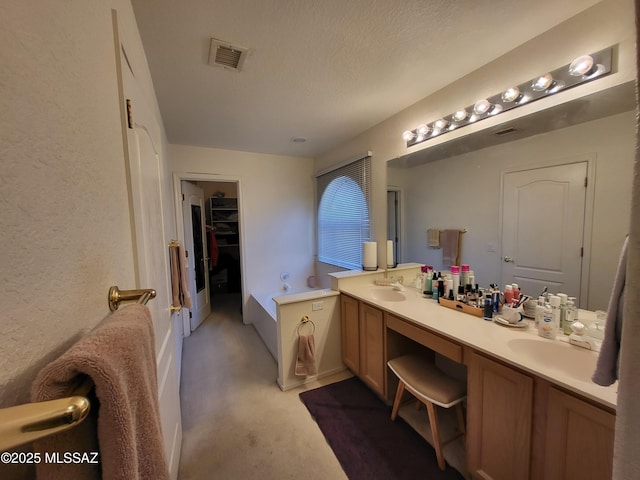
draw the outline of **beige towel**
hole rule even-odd
[[[439,248],[440,246],[440,230],[438,229],[428,229],[428,246],[430,247]]]
[[[440,231],[440,243],[442,247],[443,259],[443,265],[445,266],[458,265],[460,231],[456,229],[457,230],[444,230]]]
[[[187,262],[184,249],[180,244],[178,247],[170,248],[171,255],[172,283],[172,305],[175,307],[179,307],[192,308],[192,302],[189,291],[189,287],[187,273]]]
[[[317,370],[315,356],[315,346],[314,337],[312,333],[311,335],[299,335],[298,340],[298,353],[295,368],[295,375],[302,376],[317,375]]]
[[[157,377],[153,327],[150,312],[146,306],[133,304],[121,308],[104,319],[97,327],[41,371],[34,382],[31,394],[33,401],[43,401],[68,396],[70,387],[78,376],[87,375],[93,380],[98,401],[91,404],[91,410],[98,410],[97,431],[87,431],[95,426],[85,421],[75,428],[34,442],[34,449],[43,456],[48,452],[92,452],[96,447],[85,444],[86,438],[97,435],[101,476],[103,480],[125,480],[168,479],[169,475],[164,450],[159,413]],[[41,462],[37,467],[38,478],[48,479],[95,479],[96,475],[87,472],[86,465]]]

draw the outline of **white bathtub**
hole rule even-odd
[[[339,293],[330,289],[312,289],[283,295],[283,293],[251,294],[248,304],[250,319],[268,349],[278,364],[278,384],[283,391],[345,369],[341,359],[340,321],[339,308]],[[308,317],[313,321],[316,352],[317,375],[305,377],[295,375],[295,366],[297,354],[299,329],[302,317]]]
[[[274,293],[252,293],[250,296],[250,319],[268,349],[276,361],[278,360],[277,350],[277,324],[278,320],[276,303],[273,298],[283,299],[302,300],[319,296],[325,295],[328,290],[312,289],[308,289],[291,293],[284,293],[281,291]]]

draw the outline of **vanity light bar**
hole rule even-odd
[[[420,125],[413,130],[405,130],[402,135],[408,148],[455,129],[518,107],[527,103],[547,97],[561,91],[583,84],[611,73],[613,49],[608,48],[592,54],[580,56],[568,64],[523,83],[509,88],[498,94],[479,100],[474,104],[460,109],[454,113],[442,117],[432,122]]]

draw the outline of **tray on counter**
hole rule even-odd
[[[458,311],[472,315],[478,317],[483,317],[483,309],[473,306],[471,306],[462,302],[449,300],[444,298],[440,298],[439,301],[442,306]]]

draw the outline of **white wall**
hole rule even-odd
[[[239,198],[241,235],[244,248],[241,253],[243,273],[243,303],[245,307],[249,294],[253,293],[282,291],[281,272],[289,272],[292,292],[306,287],[306,278],[314,273],[313,258],[314,232],[314,199],[313,162],[310,158],[280,156],[178,145],[169,145],[171,167],[174,173],[186,172],[216,175],[220,180],[239,179]]]
[[[121,36],[131,48],[127,53],[139,69],[136,74],[148,93],[151,106],[155,104],[155,98],[131,6],[129,0],[70,0],[63,2],[44,2],[29,0],[5,0],[0,5],[0,149],[2,161],[2,179],[0,183],[0,252],[2,304],[0,318],[3,340],[0,344],[0,408],[29,401],[31,382],[41,367],[61,353],[108,314],[107,293],[111,284],[130,289],[136,282],[131,222],[123,144],[111,9],[117,9]],[[18,477],[18,470],[0,471],[1,478]],[[164,223],[175,230],[174,218],[166,218]]]
[[[402,111],[353,139],[324,154],[316,160],[315,169],[319,171],[353,157],[363,150],[373,151],[372,161],[373,203],[375,240],[381,245],[386,239],[386,164],[389,160],[478,131],[493,127],[501,123],[586,95],[634,80],[636,55],[635,44],[634,6],[632,0],[605,0],[520,46],[514,46],[512,51]],[[506,85],[518,84],[545,71],[556,68],[583,54],[600,50],[617,45],[618,59],[614,73],[597,81],[571,89],[446,134],[417,146],[407,149],[401,137],[402,131],[415,128],[419,124],[453,112],[461,106],[473,104],[477,99],[492,95],[504,89]],[[385,249],[378,248],[379,264],[384,264]]]
[[[635,145],[635,112],[625,113],[548,133],[407,169],[389,168],[389,185],[399,185],[403,190],[406,223],[404,231],[406,261],[416,261],[441,267],[442,250],[428,248],[426,244],[426,228],[465,228],[469,231],[463,237],[463,262],[471,264],[479,284],[500,283],[500,215],[501,175],[506,170],[581,159],[594,159],[596,176],[592,179],[594,191],[592,234],[587,240],[591,245],[591,255],[586,261],[590,271],[587,309],[606,309],[612,281],[623,241],[629,230],[632,175]],[[489,242],[497,246],[494,252],[488,251]]]

